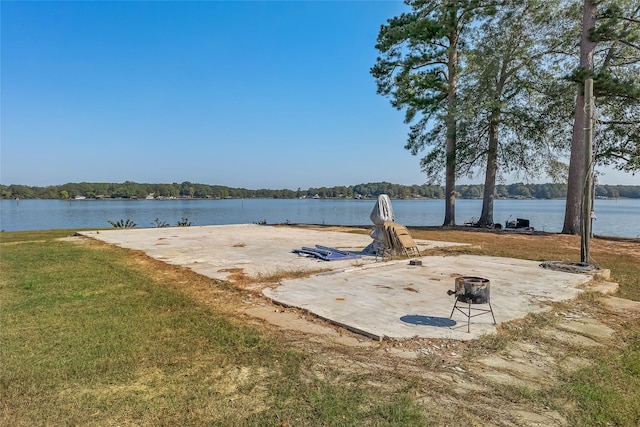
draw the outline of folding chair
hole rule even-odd
[[[408,257],[417,256],[421,256],[419,249],[417,245],[411,236],[408,230],[405,226],[392,222],[384,222],[384,228],[390,245],[394,252],[400,252]]]

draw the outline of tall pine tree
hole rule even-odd
[[[549,82],[558,70],[555,53],[563,48],[562,27],[556,22],[550,22],[548,16],[558,16],[556,3],[540,0],[514,0],[503,2],[494,15],[485,20],[479,28],[479,36],[466,56],[460,87],[461,94],[458,108],[459,122],[457,153],[459,173],[471,175],[483,163],[485,167],[485,180],[482,210],[478,225],[489,226],[494,223],[493,208],[497,177],[504,173],[515,173],[530,177],[537,176],[557,159],[564,142],[557,137],[564,123],[553,114],[555,103],[548,103]]]
[[[411,11],[388,20],[387,24],[381,26],[376,46],[381,55],[370,71],[377,81],[378,93],[390,97],[392,106],[400,110],[405,109],[405,123],[411,123],[408,141],[405,147],[415,155],[427,147],[432,148],[420,163],[430,179],[436,178],[444,165],[445,173],[445,212],[444,225],[455,225],[455,205],[457,106],[459,70],[459,52],[461,41],[477,13],[483,9],[483,2],[458,0],[406,0]]]

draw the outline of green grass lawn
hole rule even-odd
[[[248,326],[220,304],[204,304],[176,287],[174,275],[153,274],[131,262],[132,252],[103,244],[81,244],[57,239],[74,233],[67,230],[32,232],[0,233],[0,426],[72,425],[235,426],[434,426],[455,423],[457,414],[439,401],[442,389],[432,389],[428,371],[439,369],[439,360],[413,361],[414,374],[388,363],[386,371],[354,363],[350,369],[350,353],[339,349],[335,355],[343,363],[334,365],[326,355],[292,346],[268,331]],[[622,347],[599,348],[581,356],[590,358],[595,364],[566,375],[563,381],[544,390],[510,397],[542,406],[560,401],[569,403],[557,409],[575,426],[607,425],[640,426],[640,320],[627,322]],[[595,252],[612,265],[626,297],[640,296],[639,269],[637,259],[610,251]],[[552,245],[547,237],[527,242],[527,254],[550,258],[562,253],[562,245]],[[518,247],[517,242],[485,236],[476,252],[490,254]],[[236,289],[226,283],[207,279],[203,283],[230,301],[240,298]],[[487,351],[499,351],[512,336],[503,331],[498,338],[485,339]],[[495,395],[495,406],[509,396]],[[452,235],[450,239],[465,240],[464,233]],[[479,239],[478,233],[470,233],[468,239]],[[181,280],[195,280],[187,272]]]
[[[18,232],[3,240],[1,256],[2,280],[0,286],[0,386],[1,400],[0,425],[256,425],[426,425],[419,410],[406,395],[374,395],[360,384],[345,385],[308,375],[305,369],[309,356],[288,349],[254,329],[244,326],[211,308],[199,304],[162,282],[138,271],[125,262],[127,251],[115,248],[100,249],[52,239],[57,233],[29,233],[21,241]]]

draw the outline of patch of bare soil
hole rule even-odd
[[[372,342],[304,315],[297,311],[264,305],[260,317],[267,322],[263,326],[269,330],[273,325],[289,333],[276,334],[301,350],[314,353],[328,364],[356,375],[373,375],[380,387],[392,391],[402,387],[398,381],[420,383],[420,391],[417,395],[444,424],[467,423],[471,425],[518,426],[569,425],[562,412],[528,397],[555,386],[567,374],[592,364],[589,354],[596,347],[624,347],[623,334],[624,322],[610,322],[610,316],[619,311],[640,310],[640,303],[603,296],[597,298],[597,302],[580,300],[556,307],[546,315],[551,318],[543,325],[525,321],[502,326],[498,335],[470,342],[430,339]],[[555,401],[553,407],[569,407],[571,402]],[[254,317],[253,309],[249,308],[246,312]]]
[[[623,253],[628,256],[636,258],[640,260],[640,239],[623,239],[601,238],[596,238],[591,241],[592,249],[593,251],[605,253]]]
[[[197,301],[247,324],[253,325],[275,339],[312,357],[313,364],[305,369],[309,379],[322,378],[346,385],[355,378],[366,378],[366,386],[388,393],[406,389],[408,383],[434,425],[507,426],[569,426],[564,410],[571,407],[573,403],[555,395],[548,400],[533,397],[556,386],[566,374],[591,364],[590,353],[600,348],[624,348],[624,324],[640,314],[640,302],[605,296],[580,297],[573,301],[553,304],[550,311],[533,317],[500,325],[497,334],[466,342],[441,339],[384,340],[377,342],[335,326],[302,310],[274,305],[262,295],[260,283],[254,288],[245,285],[240,286],[203,277],[185,268],[166,264],[148,257],[143,252],[132,252],[127,261],[149,275],[168,282]],[[597,241],[598,250],[620,250],[620,242]],[[103,248],[108,245],[91,239],[81,239],[81,243]],[[622,250],[639,254],[634,242]],[[572,240],[561,237],[558,244],[573,244]],[[233,398],[234,388],[228,387],[229,397]]]

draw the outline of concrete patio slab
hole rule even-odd
[[[490,309],[487,304],[471,305],[473,314],[480,314],[470,319],[465,315],[468,304],[458,304],[465,312],[455,310],[450,321],[455,299],[446,292],[454,289],[455,277],[462,276],[482,277],[490,280],[491,307],[498,323],[523,318],[527,313],[547,310],[547,302],[572,299],[582,291],[576,287],[589,281],[591,276],[543,270],[536,262],[517,259],[463,255],[447,257],[422,257],[422,266],[411,266],[408,261],[394,264],[380,264],[375,268],[321,274],[309,278],[284,281],[278,288],[264,289],[264,294],[276,302],[305,309],[315,314],[375,339],[441,338],[464,340],[476,338],[480,335],[495,332],[491,313],[482,314],[474,308]],[[471,324],[467,333],[469,319]]]
[[[141,250],[156,259],[162,260],[170,264],[186,266],[201,274],[218,279],[229,279],[235,269],[242,269],[245,275],[253,277],[262,278],[279,273],[294,271],[338,270],[363,267],[381,262],[374,257],[366,256],[357,259],[333,261],[329,262],[294,254],[291,250],[320,245],[347,251],[360,252],[373,241],[368,235],[362,234],[328,231],[321,231],[300,227],[279,227],[250,224],[235,225],[118,229],[84,232],[80,234],[125,248]],[[439,247],[462,245],[458,243],[415,240],[421,250]]]
[[[560,272],[540,268],[537,262],[506,258],[471,256],[421,257],[422,265],[410,265],[408,260],[381,261],[369,256],[353,260],[323,261],[294,254],[291,250],[307,246],[322,245],[350,251],[360,251],[372,241],[368,235],[333,231],[322,231],[299,227],[279,227],[244,224],[238,225],[137,229],[120,229],[85,232],[80,234],[126,248],[143,251],[151,257],[170,263],[187,267],[198,273],[217,279],[227,279],[233,270],[240,269],[248,276],[267,279],[272,274],[290,271],[324,272],[305,278],[283,281],[280,285],[265,289],[262,293],[276,303],[299,308],[374,339],[443,338],[466,340],[496,331],[491,314],[487,313],[471,318],[470,334],[467,330],[468,317],[457,309],[449,319],[455,300],[446,293],[454,288],[455,276],[479,276],[490,280],[491,305],[498,324],[523,317],[528,313],[545,310],[548,302],[572,299],[581,291],[579,287],[592,279],[589,275]],[[421,250],[434,247],[458,245],[454,243],[416,240]],[[489,308],[484,303],[471,308]]]

